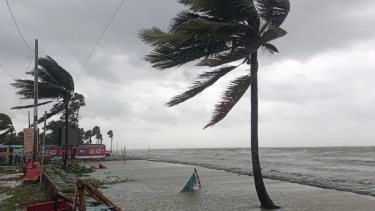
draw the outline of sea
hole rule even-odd
[[[314,148],[260,148],[260,161],[264,178],[272,179],[324,188],[375,196],[375,147],[318,147]],[[199,166],[211,169],[216,169],[243,175],[252,175],[251,154],[249,148],[221,148],[219,149],[151,149],[148,155],[148,150],[129,150],[126,152],[128,157],[143,159],[148,159],[152,161],[174,163]]]

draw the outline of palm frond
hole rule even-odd
[[[179,66],[199,59],[209,57],[215,55],[219,55],[224,52],[232,48],[225,43],[226,42],[220,41],[215,41],[217,42],[204,43],[188,46],[190,47],[181,48],[177,47],[165,46],[156,47],[153,52],[146,56],[145,60],[151,63],[154,68],[161,70]]]
[[[11,118],[7,115],[3,113],[0,113],[0,124],[13,125]]]
[[[181,103],[195,96],[200,93],[204,90],[212,85],[218,80],[226,74],[236,68],[238,66],[230,66],[226,67],[222,67],[210,72],[205,72],[199,75],[197,78],[188,89],[189,90],[185,92],[172,98],[166,105],[169,107],[171,107]]]
[[[108,134],[111,139],[113,136],[113,132],[114,131],[110,130],[107,132],[107,136]]]
[[[5,131],[1,133],[0,134],[0,138],[3,138],[10,134],[14,131],[14,130],[13,126],[12,128],[10,128]]]
[[[220,22],[220,20],[213,17],[211,17],[200,14],[187,10],[183,10],[177,14],[177,17],[173,18],[171,23],[169,27],[169,32],[173,32],[174,31],[181,26],[185,24],[191,20],[196,19],[200,19],[204,20]]]
[[[229,38],[239,37],[244,36],[255,36],[257,33],[256,29],[249,25],[238,23],[232,23],[224,22],[212,21],[197,19],[191,19],[186,23],[177,28],[174,32],[181,34],[188,37],[193,37],[197,40],[205,40],[214,38],[217,39],[226,39],[230,40]]]
[[[235,50],[227,52],[214,58],[206,59],[203,60],[198,63],[197,66],[205,66],[214,67],[237,61],[241,59],[244,59],[254,52],[260,47],[273,40],[286,35],[286,31],[278,27],[269,27],[265,33],[259,38],[255,38],[249,37],[245,40],[243,44],[246,48],[238,48]]]
[[[277,27],[268,27],[268,28],[263,34],[260,39],[260,43],[263,45],[271,41],[284,36],[288,33],[287,32],[281,28]]]
[[[63,98],[69,95],[69,92],[61,87],[57,85],[51,83],[43,82],[38,82],[38,99],[44,100],[45,99],[58,99]],[[33,99],[34,97],[34,81],[32,80],[26,80],[16,79],[14,83],[10,84],[15,88],[20,90],[16,93],[18,94],[24,97],[20,98],[22,99]]]
[[[20,109],[33,108],[34,107],[33,103],[32,105],[19,106],[11,108],[12,109]],[[56,101],[45,101],[47,102],[38,103],[38,106],[45,105]]]
[[[288,0],[256,0],[257,4],[257,8],[259,12],[259,16],[263,19],[264,19],[266,23],[265,24],[269,23],[273,26],[278,27],[283,23],[287,16],[290,10],[290,1]]]
[[[239,60],[244,59],[250,54],[253,52],[248,50],[250,49],[240,48],[233,51],[227,52],[214,58],[205,59],[201,61],[196,65],[199,66],[204,66],[215,67],[229,63],[234,62]],[[256,51],[257,49],[258,48],[254,48],[253,51]]]
[[[220,103],[216,104],[212,117],[210,121],[204,128],[211,127],[213,126],[220,121],[225,118],[225,117],[236,104],[244,94],[252,83],[256,76],[256,75],[252,76],[250,75],[246,75],[241,77],[240,77],[231,82],[231,83],[227,89],[223,94],[222,96],[222,100]]]
[[[54,60],[50,57],[46,55],[46,58],[39,58],[38,63],[42,68],[39,68],[43,71],[42,72],[51,76],[50,80],[52,77],[57,84],[54,85],[59,85],[65,89],[69,92],[74,92],[74,81],[71,75]]]
[[[146,43],[155,46],[155,50],[146,56],[145,60],[150,62],[156,68],[161,69],[165,69],[177,66],[202,58],[208,58],[217,56],[226,51],[237,47],[235,43],[238,43],[245,36],[256,33],[252,27],[247,25],[235,23],[225,23],[202,20],[191,20],[183,26],[179,27],[176,31],[168,33],[156,28],[146,29],[139,31],[139,37]]]
[[[248,21],[253,18],[259,16],[252,0],[233,0],[229,1],[219,0],[179,0],[179,3],[186,5],[191,10],[198,13],[202,13],[210,17],[214,17],[221,20],[229,22],[237,22]]]
[[[271,54],[278,53],[280,52],[278,50],[274,45],[267,43],[263,45],[264,50],[265,50],[269,53]]]
[[[139,31],[138,36],[146,43],[152,46],[162,46],[174,41],[177,40],[177,36],[174,36],[174,34],[165,32],[162,30],[156,27],[152,27],[154,28],[147,29],[143,29]]]

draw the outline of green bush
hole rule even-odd
[[[85,174],[90,173],[92,173],[93,172],[91,168],[86,168],[88,167],[81,166],[77,164],[68,164],[66,169],[64,170],[68,173],[70,173],[78,175],[80,177]]]

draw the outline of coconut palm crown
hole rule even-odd
[[[151,63],[154,68],[161,70],[180,66],[190,62],[196,62],[196,66],[203,66],[215,69],[201,73],[187,90],[171,99],[166,105],[175,106],[197,95],[242,64],[250,64],[250,72],[232,81],[227,89],[222,95],[222,99],[215,107],[211,120],[204,128],[210,127],[222,121],[251,86],[251,149],[254,179],[257,193],[262,207],[269,208],[278,208],[269,197],[264,185],[259,161],[258,142],[258,82],[257,78],[258,68],[258,50],[263,49],[271,53],[275,53],[279,50],[270,42],[278,38],[285,36],[287,32],[280,27],[286,18],[290,10],[290,0],[179,0],[187,9],[180,12],[173,18],[168,31],[164,31],[156,27],[140,30],[139,37],[154,48],[152,52],[146,56],[145,60]]]
[[[11,118],[7,115],[3,113],[0,113],[0,137],[4,137],[8,135],[13,133],[15,129],[12,122]]]
[[[48,56],[45,58],[39,58],[38,63],[40,67],[38,70],[38,99],[44,101],[37,105],[43,105],[51,103],[54,103],[53,108],[47,114],[47,119],[57,114],[62,112],[71,99],[74,93],[74,82],[72,77],[69,72],[64,69],[54,60]],[[34,80],[28,80],[16,79],[14,83],[10,84],[15,88],[18,89],[17,94],[22,95],[21,99],[34,99]],[[31,108],[35,105],[27,105],[14,107],[11,109],[22,109]],[[31,71],[26,73],[33,76],[35,75],[35,70]],[[39,123],[44,121],[44,117],[42,117],[38,120],[38,124]]]
[[[47,119],[65,110],[65,145],[67,145],[68,133],[69,112],[68,111],[69,107],[69,103],[73,96],[74,92],[74,82],[72,77],[68,71],[63,68],[54,60],[48,56],[45,58],[38,58],[38,64],[41,68],[38,68],[38,78],[41,82],[38,82],[38,99],[44,101],[37,105],[43,105],[51,103],[55,103],[52,108],[47,114]],[[28,80],[16,79],[14,83],[10,84],[15,88],[18,89],[17,94],[22,95],[21,99],[34,99],[34,80]],[[31,108],[35,105],[27,105],[25,106],[19,106],[11,109],[22,109]],[[68,157],[67,152],[67,147],[65,147],[64,166],[66,166]],[[26,73],[30,75],[35,76],[35,70]],[[42,117],[38,120],[38,124],[44,121],[44,117]]]

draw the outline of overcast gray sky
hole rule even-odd
[[[274,56],[263,55],[260,59],[259,83],[260,99],[259,139],[261,147],[326,146],[360,146],[375,145],[375,128],[375,0],[305,0],[291,2],[291,12],[282,26],[289,34],[274,43],[281,53]],[[105,134],[110,129],[114,131],[114,141],[129,149],[148,148],[246,147],[250,147],[250,116],[249,91],[223,121],[211,128],[203,130],[203,126],[209,121],[215,104],[230,80],[245,73],[245,67],[226,77],[194,99],[172,108],[163,106],[170,98],[184,90],[197,74],[207,69],[194,67],[190,65],[163,71],[154,70],[142,58],[152,49],[138,39],[137,34],[139,29],[155,26],[166,29],[172,17],[184,8],[174,0],[126,0],[87,64],[76,84],[76,92],[85,95],[87,106],[83,108],[80,126],[88,130],[98,125]],[[28,44],[34,47],[34,39],[39,39],[40,57],[49,55],[76,78],[90,52],[118,6],[122,0],[19,1],[9,0],[15,18]],[[0,1],[0,62],[15,78],[24,78],[30,59],[30,51],[19,36],[5,1]],[[9,108],[30,103],[20,99],[9,84],[14,80],[0,69],[0,112],[10,115],[18,131],[27,126],[27,111],[16,111]],[[44,105],[39,110],[39,114],[50,108]],[[104,142],[109,143],[109,139],[105,136]]]

